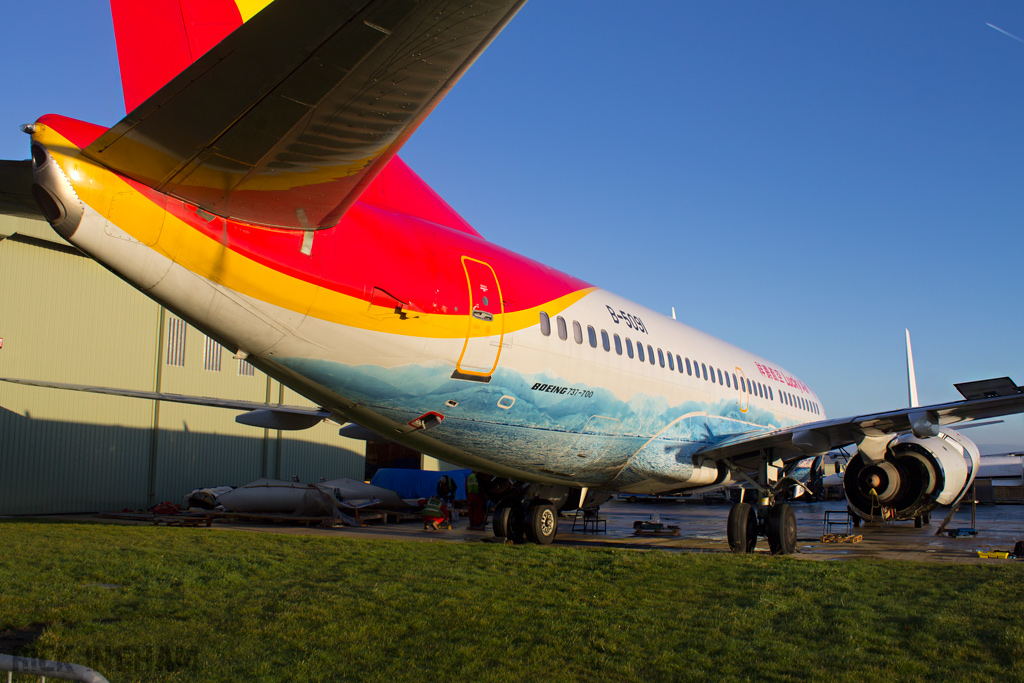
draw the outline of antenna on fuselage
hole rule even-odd
[[[673,320],[676,320],[676,314],[675,307],[672,307],[671,310],[672,313],[671,316]]]
[[[908,395],[909,407],[918,407],[919,405],[915,371],[912,352],[909,330],[905,328],[906,336],[907,375],[908,385]]]

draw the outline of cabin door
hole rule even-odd
[[[495,272],[487,263],[464,255],[462,260],[469,290],[469,310],[467,316],[467,335],[453,378],[474,381],[489,382],[497,366],[503,339],[503,304],[500,289]]]

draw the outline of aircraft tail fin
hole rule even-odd
[[[915,369],[914,366],[909,330],[906,328],[906,345],[907,367],[908,393],[908,402],[909,407],[920,407],[917,389]]]
[[[268,4],[270,0],[119,0],[110,0],[126,111],[130,112],[192,63]]]

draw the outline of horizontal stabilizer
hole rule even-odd
[[[330,414],[323,411],[304,413],[298,413],[286,410],[268,409],[261,409],[239,414],[235,419],[236,423],[252,426],[278,430],[296,431],[308,429],[318,424]]]
[[[0,214],[38,219],[43,219],[44,217],[33,197],[31,191],[34,178],[30,160],[22,161],[0,161]]]
[[[333,226],[526,0],[370,0],[363,2],[328,0],[276,0],[198,59],[87,148],[86,155],[124,175],[219,215],[258,224],[308,230]]]
[[[376,433],[366,428],[354,423],[350,423],[343,426],[339,429],[339,434],[343,437],[371,442],[381,442],[389,440]]]
[[[302,429],[310,427],[323,420],[331,417],[332,413],[321,408],[287,405],[272,405],[259,402],[187,395],[172,393],[135,390],[117,388],[0,377],[0,381],[11,383],[44,388],[52,388],[134,398],[165,401],[175,403],[249,411],[248,415],[260,412],[275,413],[283,424],[286,420],[283,414],[290,414],[296,424],[303,420],[314,421],[306,427],[294,427],[276,426],[270,428],[279,429]],[[241,424],[255,424],[237,418]],[[261,423],[254,426],[266,426]]]

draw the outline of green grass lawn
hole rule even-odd
[[[5,653],[79,663],[93,667],[113,681],[521,681],[830,680],[1024,680],[1023,564],[951,565],[875,561],[809,562],[786,558],[600,549],[385,541],[195,529],[0,521],[0,641],[9,643]]]

